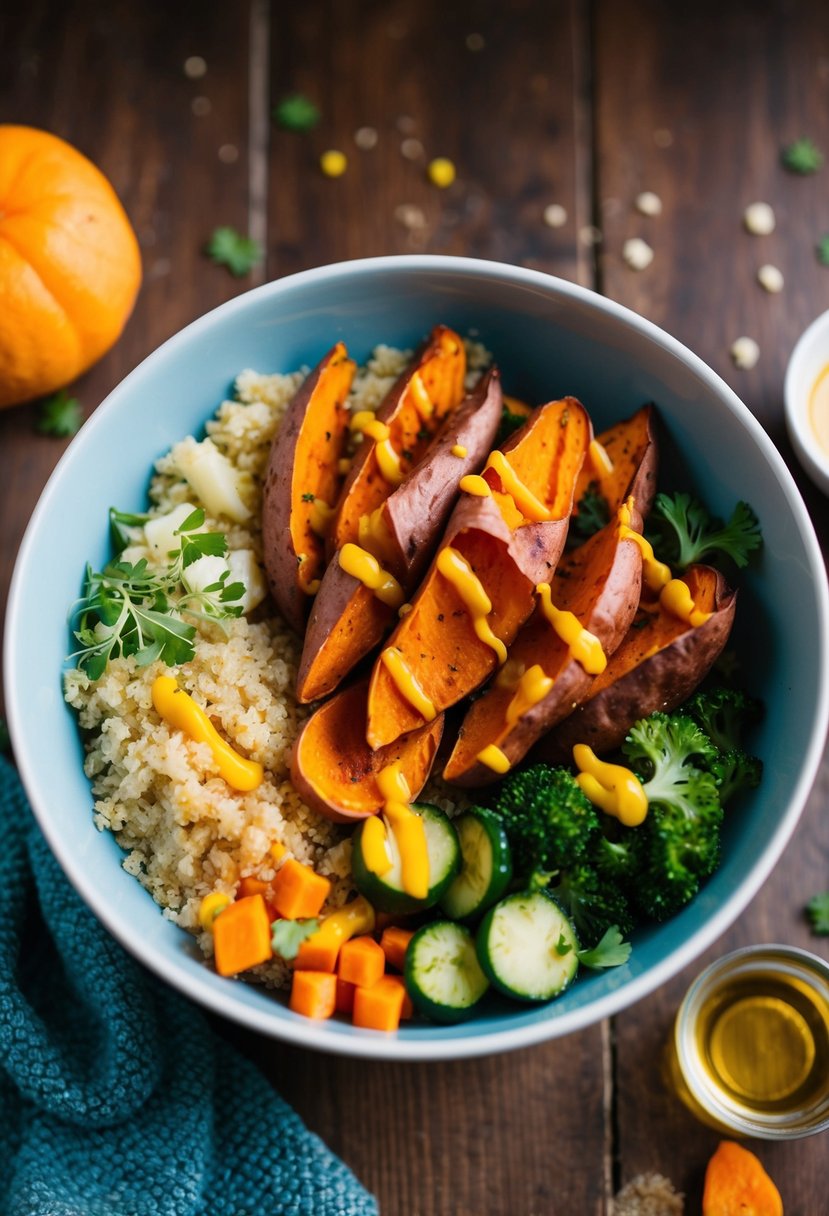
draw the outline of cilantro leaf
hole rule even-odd
[[[829,266],[829,233],[825,233],[819,240],[816,247],[816,253],[819,262],[824,265]]]
[[[821,167],[824,158],[822,153],[810,138],[801,138],[784,147],[781,154],[781,160],[784,167],[792,172],[804,175],[814,173]]]
[[[806,909],[808,917],[811,923],[813,933],[820,935],[829,935],[829,891],[813,896],[808,903]]]
[[[264,260],[264,251],[259,242],[250,237],[241,234],[231,227],[218,227],[214,231],[205,249],[209,257],[215,262],[228,268],[232,274],[238,277],[245,275],[255,266],[259,265]]]
[[[600,493],[597,481],[591,481],[578,503],[571,519],[571,529],[580,540],[587,539],[606,525],[610,519],[610,510],[606,498]]]
[[[572,944],[567,941],[563,932],[562,931],[554,948],[556,954],[562,957],[566,956],[573,948]]]
[[[297,93],[287,96],[272,109],[273,116],[278,125],[284,129],[297,132],[304,132],[313,129],[318,123],[320,119],[320,112],[317,106],[302,94]]]
[[[685,493],[677,493],[671,496],[661,493],[656,498],[653,512],[648,522],[648,536],[652,538],[658,557],[683,571],[690,565],[707,559],[715,563],[715,555],[720,554],[731,558],[738,567],[746,567],[750,554],[762,546],[762,537],[759,522],[750,505],[742,501],[737,503],[730,519],[725,524],[712,516],[701,502]]]
[[[75,435],[84,421],[82,407],[77,398],[70,397],[66,390],[62,390],[41,401],[36,426],[37,432],[54,437],[63,438]]]
[[[130,534],[129,529],[142,527],[151,517],[147,514],[140,514],[121,512],[112,506],[109,510],[110,528],[110,533],[114,549],[118,553],[128,546],[133,538]]]
[[[319,924],[318,919],[298,920],[280,919],[272,923],[272,932],[271,943],[273,951],[286,961],[290,961],[296,958],[302,943],[318,930]]]
[[[590,969],[600,969],[618,966],[627,962],[632,951],[631,943],[623,941],[622,935],[617,925],[611,925],[597,944],[592,949],[582,949],[577,952],[577,956],[581,964]]]

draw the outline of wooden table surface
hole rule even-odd
[[[181,0],[176,5],[27,0],[0,11],[0,120],[44,126],[80,146],[112,179],[137,230],[144,258],[144,283],[135,312],[116,348],[75,387],[88,413],[143,356],[192,319],[253,284],[318,264],[368,255],[425,251],[480,256],[544,270],[595,288],[666,327],[732,384],[792,462],[781,419],[784,364],[800,331],[829,304],[829,270],[815,259],[814,242],[829,229],[829,165],[813,177],[791,176],[778,163],[781,144],[807,134],[829,153],[829,9],[824,2],[662,4],[655,0],[529,0],[441,3],[436,0],[199,3]],[[222,1026],[379,1197],[384,1216],[586,1216],[611,1212],[613,1191],[641,1170],[663,1171],[687,1194],[687,1213],[698,1213],[703,1169],[718,1137],[694,1121],[660,1082],[660,1056],[680,995],[703,963],[742,944],[778,939],[828,955],[826,940],[811,937],[801,909],[810,894],[829,887],[829,768],[825,767],[794,838],[763,891],[709,953],[654,995],[606,1023],[526,1052],[455,1064],[397,1066],[323,1057]],[[66,443],[34,434],[35,407],[21,407],[0,416],[0,580],[3,597],[27,516]],[[825,1136],[783,1145],[755,1144],[785,1197],[787,1216],[822,1216],[829,1211],[829,1144]],[[218,224],[249,232],[267,245],[267,265],[240,281],[203,258],[204,241]],[[271,122],[271,105],[292,90],[304,92],[322,108],[320,127],[306,135],[284,132]],[[449,155],[458,167],[458,182],[442,193],[425,181],[424,161],[400,153],[405,138],[420,140],[426,156]],[[756,199],[774,204],[778,227],[770,237],[751,237],[740,227],[743,207]],[[636,274],[621,259],[623,241],[642,235],[656,251],[651,267]],[[735,369],[728,348],[741,333],[757,338],[762,355],[752,371]],[[336,181],[320,174],[317,157],[328,146],[348,152],[349,172]],[[764,261],[780,266],[787,284],[781,295],[765,294],[754,275]],[[794,468],[824,543],[829,540],[826,505]],[[658,219],[638,215],[633,199],[648,188],[664,202]],[[567,209],[563,227],[545,227],[541,213],[553,201]],[[377,128],[377,147],[359,151],[353,135],[362,125]],[[195,54],[206,60],[207,74],[191,80],[182,67]],[[407,228],[398,207],[419,207],[424,224]]]

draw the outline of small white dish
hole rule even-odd
[[[784,392],[786,423],[790,439],[799,461],[807,474],[823,493],[829,495],[829,448],[822,446],[812,420],[811,403],[814,386],[829,362],[829,310],[817,317],[801,335],[790,357],[785,377]]]

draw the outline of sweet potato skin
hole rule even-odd
[[[365,736],[367,679],[346,688],[324,703],[304,724],[293,746],[291,758],[291,779],[294,787],[306,803],[325,817],[336,822],[353,823],[377,813],[384,804],[375,776],[387,765],[399,760],[414,799],[426,782],[441,740],[443,725],[442,714],[429,724],[400,738],[385,748],[373,750],[368,747]]]
[[[483,786],[499,779],[499,775],[476,757],[489,744],[496,744],[513,766],[521,761],[538,738],[567,716],[590,688],[595,678],[586,672],[581,663],[570,655],[569,648],[557,635],[538,607],[509,650],[509,660],[520,664],[525,670],[537,663],[554,682],[549,694],[522,715],[508,727],[505,715],[516,690],[493,683],[467,712],[443,774],[446,780],[465,787]],[[616,520],[565,559],[553,580],[553,600],[557,607],[573,612],[585,628],[598,638],[607,656],[612,654],[628,630],[639,601],[642,565],[641,552],[636,542],[621,537]]]
[[[345,447],[348,414],[346,400],[355,369],[342,343],[337,343],[307,377],[290,403],[272,446],[264,482],[262,517],[264,558],[268,585],[275,602],[283,617],[299,634],[303,631],[311,595],[302,588],[321,576],[324,562],[324,544],[310,526],[311,504],[301,497],[312,493],[330,505],[337,496],[342,479],[336,469]],[[308,555],[300,577],[300,554]]]
[[[589,419],[581,404],[571,397],[540,407],[502,449],[520,479],[554,513],[550,519],[534,522],[524,518],[492,469],[483,474],[493,488],[489,498],[464,494],[453,511],[439,550],[451,547],[463,556],[481,582],[493,605],[488,620],[495,636],[508,646],[533,609],[535,584],[550,581],[564,546],[576,479],[592,435]],[[412,609],[392,634],[387,646],[398,649],[439,711],[456,703],[483,683],[496,667],[496,652],[477,636],[461,596],[438,572],[436,558],[412,603]],[[423,718],[401,695],[380,658],[371,676],[367,738],[375,748],[422,724]]]
[[[539,742],[531,759],[557,763],[570,761],[575,743],[586,743],[599,755],[617,749],[636,721],[656,711],[670,712],[689,697],[709,671],[725,647],[734,621],[738,593],[728,587],[723,575],[709,567],[695,567],[687,573],[698,581],[691,593],[697,606],[714,614],[700,626],[692,627],[677,621],[676,637],[615,680],[614,667],[624,666],[627,639],[622,643],[600,679],[603,686]],[[636,636],[629,634],[631,643],[646,647],[649,624],[646,618],[645,626]]]
[[[380,558],[384,567],[397,578],[407,595],[417,585],[439,539],[458,494],[458,482],[463,476],[477,471],[488,454],[501,417],[502,396],[499,372],[493,368],[447,419],[423,457],[400,486],[387,499],[380,514],[388,531],[388,544]],[[381,642],[384,634],[396,620],[396,610],[380,602],[360,581],[342,569],[335,558],[328,566],[311,611],[297,677],[297,695],[301,702],[313,701],[332,692],[353,667]],[[462,458],[451,453],[455,444],[467,449]]]

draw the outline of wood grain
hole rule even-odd
[[[647,0],[598,0],[595,22],[597,192],[603,235],[600,269],[603,291],[670,330],[712,365],[746,402],[793,464],[783,429],[782,380],[787,357],[801,329],[829,303],[829,271],[815,259],[814,241],[829,225],[825,177],[799,178],[779,166],[780,147],[805,133],[829,148],[829,19],[815,4],[725,5],[664,6]],[[811,936],[802,912],[809,895],[829,886],[829,825],[822,811],[829,782],[826,765],[791,845],[770,879],[734,927],[700,960],[650,998],[615,1019],[615,1114],[619,1177],[623,1181],[646,1169],[665,1172],[688,1194],[688,1211],[699,1211],[704,1166],[718,1139],[690,1116],[661,1082],[661,1054],[684,990],[704,964],[743,944],[779,940],[829,956],[825,941]],[[818,1137],[785,1145],[755,1145],[783,1193],[787,1213],[812,1214],[825,1172],[826,1147]],[[750,236],[741,225],[744,206],[758,200],[772,203],[778,221],[769,237]],[[757,338],[762,357],[753,371],[736,370],[729,356],[730,343],[742,333]],[[629,236],[642,236],[655,250],[653,265],[639,274],[626,267],[620,252]],[[782,295],[766,295],[755,279],[762,262],[778,264],[787,282]],[[826,504],[793,466],[824,541],[828,538]],[[648,219],[635,212],[634,197],[646,188],[662,197],[663,215]]]

